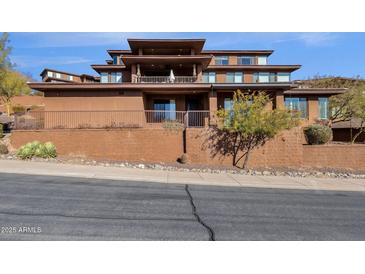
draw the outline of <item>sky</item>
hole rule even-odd
[[[12,62],[16,64],[16,69],[31,76],[36,80],[40,80],[40,72],[45,68],[50,68],[78,74],[85,73],[94,75],[98,74],[89,65],[94,64],[104,64],[106,59],[111,59],[105,50],[110,49],[128,49],[127,38],[206,38],[205,49],[249,49],[253,50],[266,49],[271,49],[275,52],[269,57],[269,64],[287,65],[292,64],[301,64],[302,68],[292,74],[292,79],[306,79],[318,75],[326,75],[352,77],[356,76],[365,77],[365,33],[293,33],[275,32],[265,33],[261,32],[241,33],[230,33],[226,32],[216,33],[212,32],[202,33],[130,33],[100,32],[96,33],[88,32],[75,33],[71,32],[37,33],[28,32],[24,33],[10,33],[10,45],[13,49],[10,57]]]

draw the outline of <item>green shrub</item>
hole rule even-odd
[[[12,107],[12,111],[15,113],[21,113],[26,111],[26,108],[23,106],[18,104],[13,106]]]
[[[8,154],[9,151],[8,150],[6,145],[2,143],[0,143],[0,155],[3,154]]]
[[[332,141],[332,129],[327,126],[316,124],[314,124],[304,129],[304,133],[306,137],[307,142],[312,145],[317,144],[323,144],[328,143],[331,139]]]
[[[2,138],[4,136],[3,131],[3,126],[4,125],[0,124],[0,138]]]
[[[35,157],[46,158],[55,158],[57,155],[55,146],[50,142],[47,142],[43,144],[38,141],[34,141],[29,143],[28,143],[19,148],[17,152],[17,156],[21,159],[30,159],[35,156]]]

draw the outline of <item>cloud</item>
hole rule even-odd
[[[307,46],[320,46],[331,45],[338,37],[339,36],[335,34],[337,33],[322,33],[317,32],[313,33],[300,33],[298,38],[304,42]]]
[[[18,55],[14,55],[13,57],[12,55],[12,60],[16,65],[16,67],[21,69],[30,68],[44,67],[48,66],[69,65],[88,63],[92,63],[94,60],[81,57],[69,56],[61,56],[51,57],[47,56],[43,57],[42,56]]]

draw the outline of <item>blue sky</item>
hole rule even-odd
[[[205,49],[271,49],[275,50],[269,60],[269,64],[301,64],[302,68],[293,74],[293,79],[304,79],[315,75],[358,76],[365,77],[365,55],[364,51],[365,39],[365,33],[277,33],[273,32],[267,33],[179,33],[95,33],[89,32],[79,33],[10,33],[10,44],[13,48],[11,59],[16,65],[17,69],[32,76],[35,80],[40,80],[39,74],[45,67],[77,73],[97,74],[91,69],[90,64],[102,64],[109,58],[106,49],[128,49],[126,38],[207,38]]]

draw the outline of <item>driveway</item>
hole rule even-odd
[[[0,173],[0,240],[212,240],[365,240],[365,199],[364,192],[290,189],[200,185],[190,185],[188,180],[183,184],[173,184],[100,179],[4,173]]]

